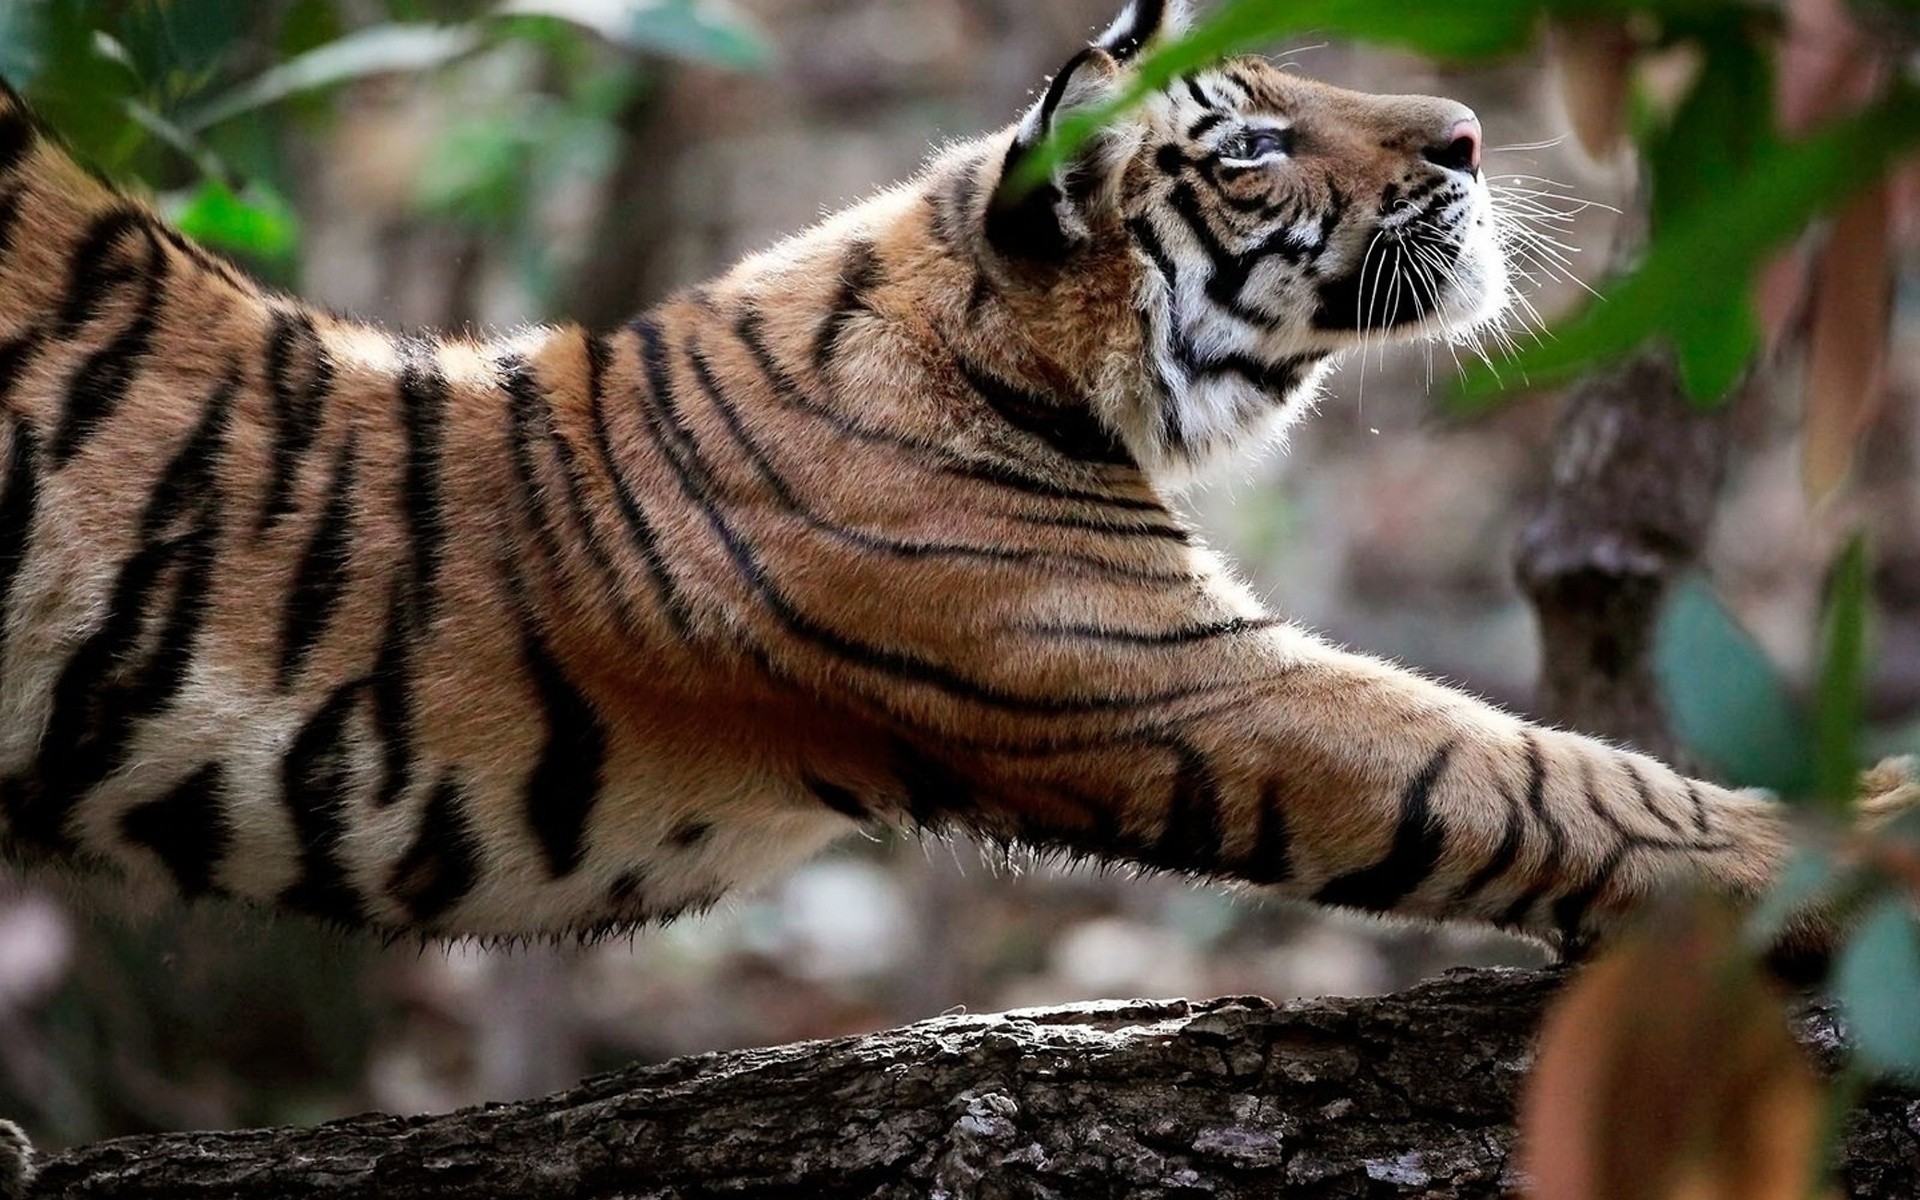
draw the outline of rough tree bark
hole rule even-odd
[[[694,1197],[983,1200],[1112,1197],[1146,1200],[1423,1197],[1427,1200],[1503,1196],[1513,1185],[1511,1113],[1542,1007],[1557,988],[1557,972],[1466,971],[1395,996],[1359,1000],[1138,1002],[938,1019],[871,1036],[687,1058],[600,1076],[551,1097],[430,1117],[363,1116],[312,1128],[162,1135],[100,1142],[46,1159],[24,1197],[171,1200],[328,1197],[690,1200]],[[1852,1120],[1843,1175],[1852,1198],[1920,1195],[1920,1091],[1871,1095]],[[1795,1017],[1801,1041],[1829,1058],[1840,1040],[1831,1009],[1814,1002]]]

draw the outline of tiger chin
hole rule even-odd
[[[584,936],[695,911],[863,826],[902,825],[1214,878],[1344,908],[1498,926],[1559,945],[1579,944],[1671,885],[1752,898],[1774,879],[1789,845],[1779,807],[1584,736],[1531,724],[1401,669],[1335,648],[1269,614],[1201,543],[1171,497],[1179,478],[1298,416],[1337,356],[1370,340],[1458,336],[1499,313],[1508,291],[1471,111],[1444,99],[1357,95],[1244,58],[1186,76],[1107,128],[1037,189],[1013,179],[1064,113],[1111,95],[1181,17],[1178,5],[1135,0],[1011,128],[942,153],[922,174],[609,331],[538,327],[487,340],[391,333],[266,291],[74,165],[10,92],[0,99],[0,815],[8,854],[309,914],[341,926],[438,936]]]

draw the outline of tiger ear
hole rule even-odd
[[[1052,260],[1063,259],[1091,236],[1087,209],[1102,189],[1103,137],[1097,136],[1078,151],[1073,159],[1057,166],[1046,181],[1027,187],[1017,177],[1030,156],[1045,142],[1062,115],[1074,109],[1094,105],[1116,94],[1121,69],[1113,56],[1097,45],[1076,53],[1052,80],[1044,97],[1023,118],[1010,145],[985,216],[985,236],[992,249],[1009,258]]]
[[[1115,140],[1109,131],[1097,136],[1071,161],[1060,166],[1046,183],[1022,188],[1013,182],[1020,166],[1046,139],[1063,113],[1102,102],[1118,93],[1122,68],[1158,39],[1181,31],[1187,24],[1187,0],[1131,0],[1116,20],[1086,49],[1074,56],[1052,80],[1043,99],[1025,115],[1010,147],[986,215],[986,241],[999,253],[1011,258],[1062,259],[1090,237],[1089,208],[1105,190],[1103,172],[1110,169]]]
[[[1143,48],[1160,38],[1180,33],[1189,26],[1189,12],[1186,0],[1132,0],[1094,44],[1108,53],[1118,62],[1124,64],[1136,57]]]

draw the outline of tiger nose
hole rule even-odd
[[[1452,123],[1443,134],[1424,151],[1424,158],[1441,167],[1462,172],[1477,177],[1480,167],[1482,148],[1482,127],[1477,118],[1469,115]]]

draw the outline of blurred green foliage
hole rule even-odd
[[[113,177],[157,187],[163,209],[189,233],[237,256],[275,283],[292,279],[301,242],[295,207],[288,200],[287,131],[330,111],[323,101],[332,90],[373,77],[462,70],[479,80],[504,80],[462,118],[419,169],[416,187],[419,209],[505,236],[537,295],[547,294],[543,257],[527,221],[536,197],[562,180],[605,171],[622,111],[645,98],[650,63],[661,55],[750,69],[768,62],[772,51],[757,26],[717,0],[376,0],[357,5],[338,0],[0,0],[0,74],[18,87],[85,160]]]

